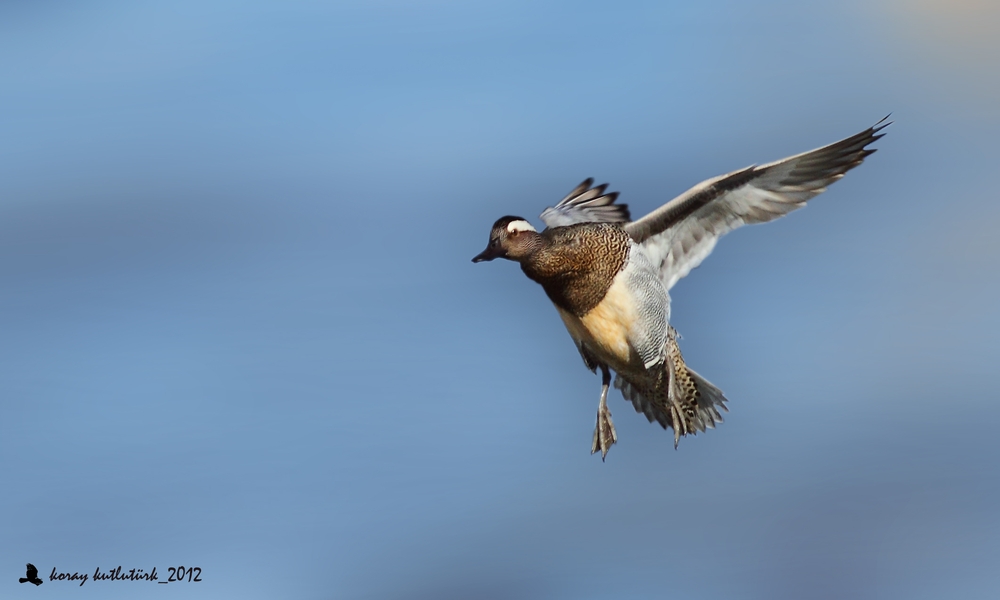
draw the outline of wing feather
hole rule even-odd
[[[541,215],[542,221],[549,227],[565,226],[585,222],[624,223],[630,220],[630,214],[627,205],[615,203],[619,192],[604,193],[608,184],[593,186],[593,178],[588,178],[575,188],[555,206],[546,208]]]
[[[871,127],[855,135],[826,146],[764,165],[747,167],[700,183],[643,218],[623,226],[636,242],[642,244],[655,265],[659,266],[661,278],[668,289],[700,264],[711,252],[721,236],[745,224],[763,223],[780,217],[802,206],[810,199],[821,193],[876,150],[866,147],[883,136],[880,131],[890,124],[887,116]]]

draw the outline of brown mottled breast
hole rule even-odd
[[[563,227],[558,227],[546,230],[541,234],[545,240],[545,246],[520,264],[522,269],[528,277],[542,285],[544,290],[555,305],[577,316],[583,316],[599,304],[605,296],[615,277],[627,262],[631,238],[619,225],[600,223],[582,223]]]

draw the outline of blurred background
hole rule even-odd
[[[749,599],[996,598],[1000,585],[1000,490],[996,359],[1000,358],[1000,204],[995,186],[1000,128],[1000,8],[994,1],[719,2],[201,2],[7,2],[0,5],[0,442],[0,595],[12,598],[218,598]],[[639,217],[705,178],[824,145],[867,128],[891,111],[894,122],[870,159],[806,208],[770,225],[739,229],[673,291],[673,317],[688,363],[728,393],[731,409],[722,427],[673,446],[671,434],[649,424],[614,392],[609,400],[621,440],[604,462],[589,453],[599,391],[542,290],[510,263],[471,264],[499,215],[535,216],[587,176],[610,182]],[[202,583],[48,582],[49,571],[82,572],[135,568],[201,567]],[[40,568],[44,586],[18,585],[28,560]]]

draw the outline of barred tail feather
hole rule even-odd
[[[698,415],[696,422],[699,430],[704,432],[706,428],[714,428],[715,424],[724,421],[719,411],[729,412],[726,404],[727,400],[722,391],[690,368],[687,368],[688,372],[693,379],[698,389]]]
[[[726,405],[727,400],[721,390],[682,363],[687,376],[697,389],[697,412],[682,406],[684,399],[674,396],[676,400],[667,399],[668,394],[658,394],[652,390],[639,390],[635,385],[616,374],[614,386],[621,391],[624,398],[632,403],[637,413],[644,414],[650,423],[657,422],[665,429],[674,429],[675,448],[681,437],[689,434],[693,435],[714,428],[716,424],[723,421],[720,411],[728,412]],[[661,380],[665,387],[677,390],[677,378],[671,376],[668,381]],[[670,366],[665,372],[670,374]]]

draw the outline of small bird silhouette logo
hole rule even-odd
[[[38,586],[44,582],[38,577],[38,570],[32,563],[27,563],[26,568],[26,577],[19,578],[19,582],[23,584],[23,583],[30,582]]]

